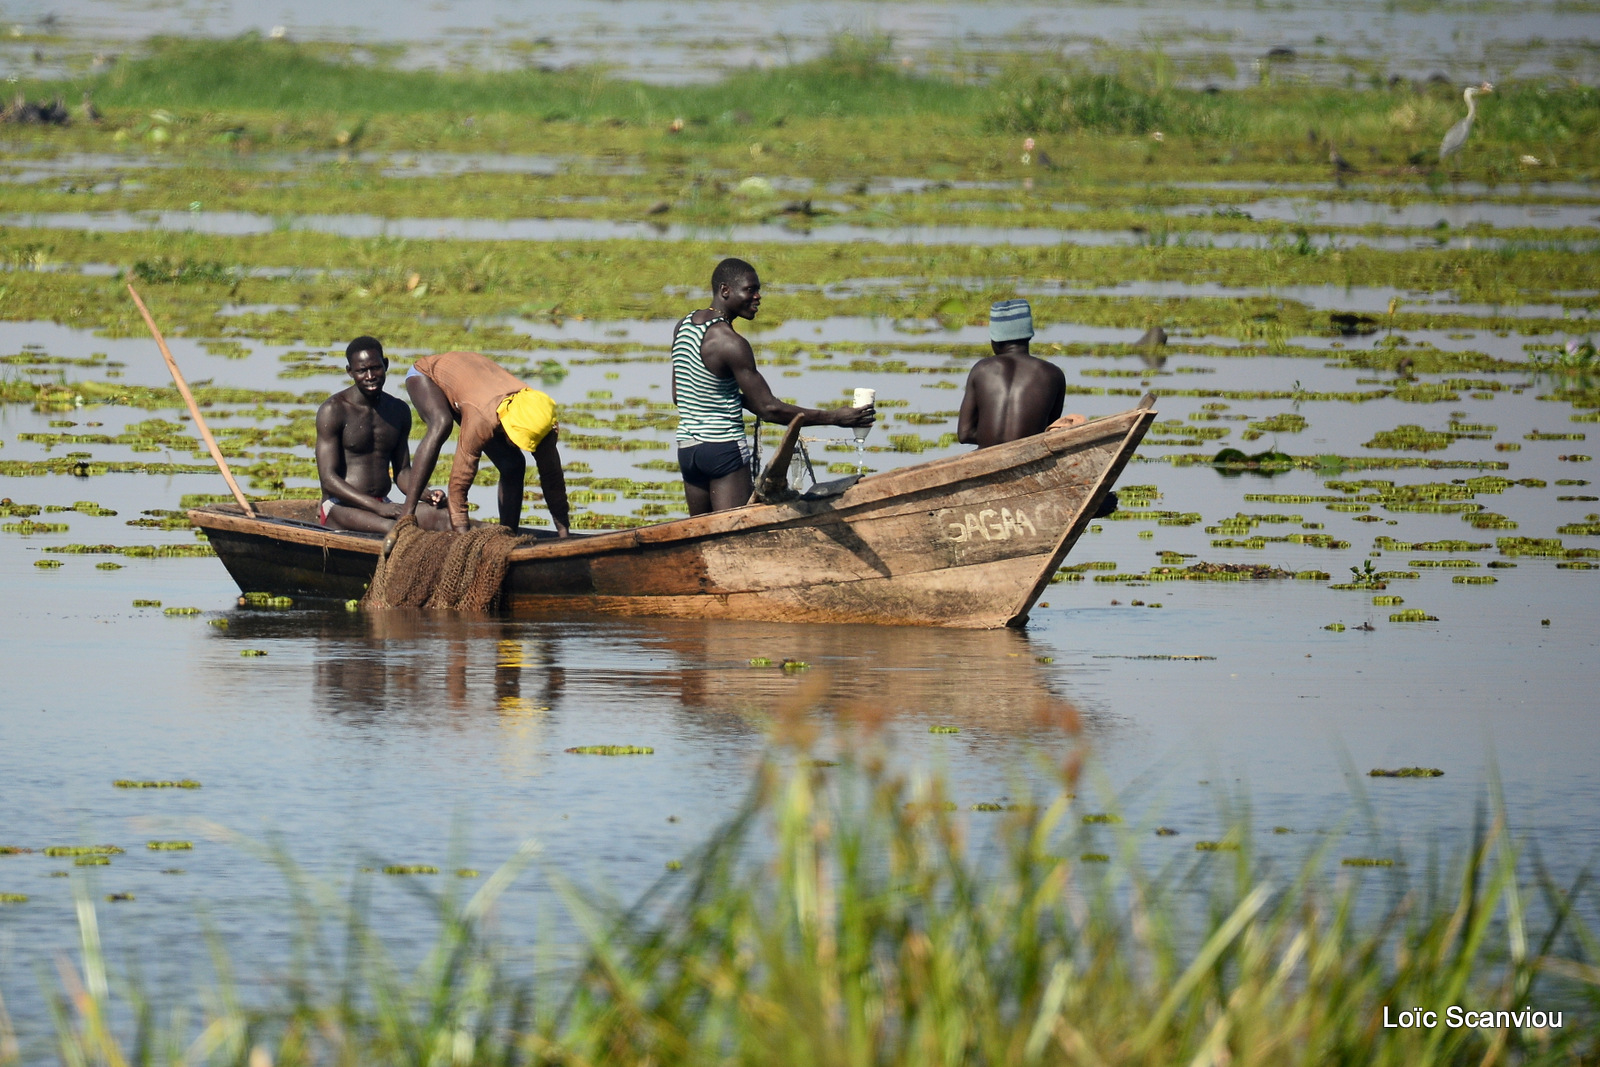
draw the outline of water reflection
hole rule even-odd
[[[696,729],[753,737],[775,711],[809,712],[819,707],[872,728],[903,719],[911,729],[937,723],[1019,735],[1049,727],[1077,713],[1055,689],[1047,669],[1054,651],[1018,631],[970,632],[867,626],[789,625],[725,621],[531,620],[402,609],[382,612],[298,611],[287,613],[247,610],[234,613],[218,639],[245,647],[289,640],[310,643],[311,706],[332,721],[354,728],[478,729],[490,716],[509,721],[548,714],[579,719],[596,706],[619,706],[689,715]]]

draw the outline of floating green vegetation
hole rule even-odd
[[[162,606],[162,601],[150,599],[133,599],[132,606],[136,608],[158,608]]]
[[[1237,842],[1228,840],[1221,841],[1197,841],[1194,847],[1196,851],[1216,852],[1221,851],[1238,851],[1240,846]]]
[[[416,865],[390,865],[382,868],[382,873],[390,875],[427,875],[438,874],[440,869],[435,866],[418,864]]]
[[[5,845],[0,847],[0,856],[30,854],[35,850],[19,846],[13,846]]]
[[[1082,853],[1079,858],[1081,862],[1090,863],[1110,863],[1110,856],[1102,853]]]
[[[617,745],[590,745],[571,747],[563,750],[569,754],[617,756],[638,755],[647,755],[655,753],[653,747],[643,746]]]
[[[1346,626],[1341,622],[1337,622],[1323,627],[1326,630],[1336,632],[1343,632],[1346,630]]]
[[[241,657],[264,657],[268,655],[267,651],[256,649],[243,649],[239,652]]]
[[[1521,537],[1497,538],[1496,544],[1499,551],[1503,556],[1516,557],[1529,556],[1534,557],[1564,559],[1600,558],[1600,549],[1580,548],[1567,548],[1559,538],[1540,539]]]
[[[1449,559],[1416,559],[1407,561],[1407,567],[1443,569],[1460,569],[1476,567],[1480,565],[1476,560],[1448,558]]]
[[[1348,857],[1341,859],[1341,865],[1351,867],[1374,868],[1380,867],[1385,868],[1396,865],[1393,859],[1385,858]]]
[[[1498,579],[1491,575],[1456,575],[1452,577],[1452,584],[1475,585],[1485,585],[1497,583]]]
[[[956,734],[960,733],[959,727],[948,725],[935,725],[930,727],[928,732],[932,734]]]
[[[1445,774],[1442,770],[1435,768],[1425,768],[1418,766],[1400,768],[1392,770],[1375,768],[1368,772],[1370,777],[1409,778],[1425,778],[1440,777]]]
[[[1272,832],[1277,835],[1292,834],[1296,832],[1291,828],[1283,826],[1274,826]]]
[[[225,618],[215,618],[208,620],[208,625],[220,629],[225,629],[229,628],[229,620]]]
[[[1154,830],[1155,836],[1176,836],[1180,833],[1176,829],[1164,826],[1159,826]]]
[[[1523,440],[1534,441],[1585,441],[1587,436],[1583,433],[1545,433],[1536,430],[1523,436]]]
[[[1006,805],[994,802],[978,802],[971,806],[970,810],[976,812],[1002,812],[1006,810]]]
[[[14,533],[26,536],[35,534],[67,532],[69,528],[68,524],[63,523],[35,522],[31,520],[23,520],[22,522],[0,524],[0,532]]]
[[[749,667],[754,668],[765,668],[773,666],[773,661],[767,657],[752,657],[748,662]]]
[[[1407,609],[1398,613],[1394,613],[1389,616],[1389,621],[1395,623],[1418,622],[1434,622],[1439,621],[1437,617],[1429,614],[1421,609]]]
[[[26,903],[29,899],[28,895],[10,892],[0,893],[0,904],[19,904]]]
[[[811,665],[806,661],[785,658],[780,664],[780,668],[787,672],[799,672],[809,669]]]
[[[480,872],[476,869],[463,867],[456,869],[455,873],[456,877],[466,879],[474,879],[480,877]]]
[[[277,609],[286,609],[294,607],[294,601],[291,597],[262,592],[247,592],[238,598],[239,606],[262,607]]]
[[[1114,813],[1096,813],[1094,814],[1085,814],[1082,818],[1083,824],[1109,824],[1120,823],[1122,820],[1120,816]]]
[[[34,562],[34,567],[42,569],[56,569],[62,567],[62,561],[54,559],[42,559]]]
[[[1557,527],[1557,532],[1562,535],[1575,536],[1600,536],[1600,517],[1590,516],[1584,522],[1564,524]]]
[[[190,790],[202,788],[202,784],[198,781],[190,779],[180,780],[117,780],[112,783],[116,788],[125,789],[183,789]]]
[[[94,845],[90,846],[52,846],[45,849],[44,854],[49,857],[71,857],[97,855],[111,855],[122,854],[125,850],[119,847],[111,845]]]
[[[1398,606],[1404,603],[1403,597],[1396,595],[1380,595],[1372,598],[1372,604],[1375,606]]]
[[[114,903],[119,902],[130,902],[136,899],[135,894],[131,892],[117,892],[106,895],[104,899],[108,902]]]
[[[95,564],[97,570],[111,571],[123,569],[123,565],[114,562],[106,561]]]
[[[73,862],[75,866],[93,866],[110,865],[110,859],[103,855],[86,855],[76,857]]]
[[[160,851],[193,850],[192,842],[185,841],[148,841],[146,849]]]

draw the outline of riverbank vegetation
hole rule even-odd
[[[820,58],[776,68],[739,71],[705,84],[661,85],[634,82],[597,68],[479,72],[401,69],[373,49],[244,37],[226,41],[163,38],[95,73],[59,82],[18,83],[26,95],[75,101],[88,91],[103,114],[99,129],[80,123],[75,136],[94,140],[97,134],[166,147],[408,149],[638,153],[688,151],[765,156],[801,173],[847,174],[868,161],[892,174],[939,164],[951,178],[993,173],[1008,165],[1020,136],[1060,135],[1037,171],[1060,166],[1086,174],[1138,175],[1161,162],[1207,165],[1221,178],[1230,167],[1272,167],[1272,177],[1329,172],[1329,148],[1337,148],[1355,164],[1388,167],[1417,176],[1435,168],[1438,139],[1461,111],[1460,85],[1399,79],[1344,86],[1309,85],[1286,69],[1245,90],[1178,84],[1163,54],[1117,55],[1097,64],[1023,56],[1003,69],[925,73],[895,60],[889,39],[842,36]],[[1451,162],[1455,171],[1502,180],[1587,176],[1600,156],[1600,90],[1568,82],[1534,81],[1501,85],[1482,108],[1471,155]]]
[[[537,976],[497,936],[488,917],[533,854],[530,847],[465,900],[459,879],[439,879],[439,939],[414,971],[400,967],[364,916],[361,890],[344,902],[285,863],[304,907],[290,974],[266,982],[237,978],[222,955],[200,1018],[148,1002],[139,986],[109,973],[86,890],[81,895],[82,966],[66,966],[58,1007],[58,1055],[65,1064],[688,1064],[717,1063],[868,1064],[1565,1064],[1591,1061],[1595,1048],[1596,952],[1587,893],[1554,885],[1496,815],[1450,860],[1412,858],[1399,851],[1351,857],[1340,833],[1319,839],[1297,871],[1256,856],[1251,826],[1238,821],[1220,839],[1191,846],[1176,832],[1078,811],[1075,763],[1038,796],[958,812],[937,780],[915,784],[868,761],[804,759],[766,763],[745,806],[694,856],[668,863],[659,883],[635,904],[607,904],[551,871],[583,946]],[[1521,1011],[1516,1025],[1390,1027],[1404,1010]],[[0,1031],[0,1063],[15,1062],[23,1050]]]

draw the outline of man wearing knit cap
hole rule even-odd
[[[1034,333],[1031,308],[1026,300],[1016,299],[993,303],[990,314],[991,346],[994,354],[979,361],[970,373],[960,410],[957,435],[959,441],[985,447],[1036,434],[1055,425],[1070,426],[1083,423],[1082,415],[1062,416],[1065,393],[1065,376],[1059,368],[1030,354],[1029,342]]]

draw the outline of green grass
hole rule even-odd
[[[352,61],[347,50],[323,45],[304,45],[250,35],[223,41],[163,37],[151,41],[147,54],[120,64],[103,76],[72,86],[92,89],[100,106],[205,110],[267,110],[283,113],[407,114],[442,111],[464,116],[501,113],[552,121],[614,119],[645,125],[666,124],[681,116],[692,131],[753,124],[765,126],[802,114],[838,117],[926,111],[959,112],[976,108],[976,92],[946,81],[911,75],[885,63],[887,41],[841,36],[825,56],[775,72],[737,72],[713,83],[684,86],[648,86],[609,76],[601,69],[548,72],[534,70],[474,74],[373,67]]]
[[[362,893],[306,911],[295,967],[248,1007],[223,956],[202,1017],[163,1016],[135,986],[110,981],[84,890],[82,972],[68,966],[58,1018],[58,1054],[65,1064],[108,1064],[183,1063],[366,1064],[1153,1064],[1566,1064],[1596,1056],[1596,945],[1580,893],[1518,876],[1517,850],[1501,818],[1484,827],[1451,867],[1412,874],[1387,855],[1356,861],[1379,869],[1335,877],[1341,862],[1320,851],[1295,872],[1257,860],[1243,825],[1225,837],[1233,852],[1160,845],[1168,860],[1153,874],[1137,856],[1143,831],[1074,828],[1066,778],[1055,798],[1007,811],[980,842],[936,782],[916,788],[870,764],[818,770],[803,759],[790,769],[768,762],[743,810],[633,907],[596,902],[594,894],[552,874],[585,943],[580,965],[535,979],[510,961],[482,921],[532,853],[523,853],[465,900],[455,879],[437,897],[440,937],[419,967],[403,974],[365,920]],[[1531,1007],[1564,1011],[1562,1030],[1382,1029],[1382,1007],[1456,1005],[1485,1010]],[[343,921],[348,952],[319,951],[314,929],[334,918]],[[129,989],[137,1033],[109,1022],[128,1015],[108,989]],[[1088,832],[1114,834],[1109,851],[1080,853]],[[298,899],[318,898],[301,882]]]

